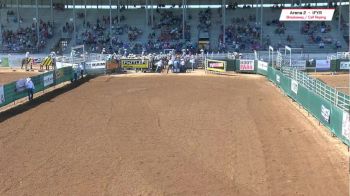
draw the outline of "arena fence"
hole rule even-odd
[[[329,86],[323,82],[308,75],[307,73],[300,70],[296,67],[283,66],[279,69],[269,66],[267,62],[249,59],[229,59],[227,62],[227,70],[233,70],[239,73],[248,73],[264,75],[287,95],[295,101],[327,128],[344,143],[349,146],[350,144],[350,96],[338,91],[334,88]],[[341,67],[339,63],[344,61],[335,60],[334,62],[334,70],[339,71]]]
[[[73,67],[64,67],[59,69],[41,74],[36,76],[30,77],[33,82],[35,86],[35,92],[39,92],[51,87],[62,83],[68,81],[72,80],[74,72],[72,68]],[[0,107],[7,105],[14,102],[27,96],[27,91],[25,87],[25,85],[26,79],[19,79],[19,80],[4,85],[0,85]]]
[[[349,146],[350,144],[350,131],[349,108],[350,102],[349,96],[337,91],[333,88],[328,86],[320,81],[317,80],[310,77],[306,74],[294,68],[288,68],[284,67],[282,70],[278,70],[272,67],[268,67],[268,79],[281,89],[284,93],[295,101],[313,116],[343,142]]]

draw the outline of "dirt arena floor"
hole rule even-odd
[[[349,90],[350,84],[350,79],[349,74],[340,74],[336,75],[324,74],[320,74],[316,75],[311,75],[314,77],[319,79],[324,82],[333,87],[338,87],[337,90],[338,90],[345,93],[350,94]],[[339,88],[340,87],[342,88]]]
[[[0,69],[0,84],[4,84],[9,83],[15,81],[19,79],[21,79],[37,75],[38,74],[40,73],[36,72],[19,72],[1,71]]]
[[[155,195],[245,195],[249,196],[258,195],[348,195],[348,180],[347,156],[337,141],[320,132],[320,128],[309,120],[265,78],[257,76],[214,77],[194,76],[151,76],[147,77],[97,77],[69,91],[63,91],[47,100],[36,100],[31,104],[0,114],[0,195]]]

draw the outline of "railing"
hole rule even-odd
[[[293,68],[283,66],[281,70],[283,74],[287,75],[289,77],[294,80],[295,80],[301,85],[305,87],[309,90],[312,91],[323,98],[328,101],[345,111],[350,111],[350,96],[338,91],[334,88],[327,85],[321,81],[317,79],[311,77],[306,73]]]

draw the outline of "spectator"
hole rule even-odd
[[[33,97],[35,88],[34,84],[31,79],[32,78],[27,78],[26,81],[25,85],[28,92],[28,97],[29,101],[33,100]]]

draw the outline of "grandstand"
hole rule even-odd
[[[261,1],[253,2],[258,4],[246,4],[246,1],[211,1],[207,0],[201,1],[190,0],[161,2],[156,0],[132,1],[104,1],[74,1],[36,1],[37,6],[30,1],[22,0],[20,4],[16,4],[20,1],[6,1],[1,6],[0,12],[1,20],[1,37],[0,48],[2,53],[23,53],[27,51],[38,53],[47,53],[53,51],[60,53],[69,52],[64,50],[78,44],[85,44],[88,50],[95,52],[101,52],[103,48],[110,52],[119,52],[126,49],[134,53],[149,52],[159,52],[165,49],[175,49],[180,50],[184,48],[197,52],[202,48],[208,51],[233,52],[231,51],[248,52],[255,50],[267,50],[269,44],[277,48],[287,45],[296,48],[302,48],[310,53],[331,53],[348,50],[348,29],[349,23],[348,2],[324,3],[317,3],[312,6],[325,7],[336,7],[336,12],[331,22],[296,22],[279,22],[278,20],[282,7],[309,7],[307,3],[298,4],[293,1],[283,1],[283,4],[273,4],[277,1]]]

